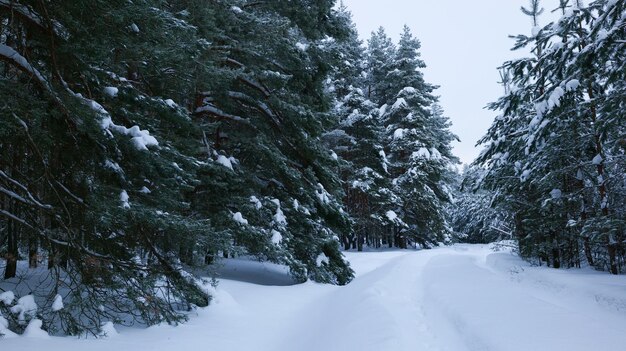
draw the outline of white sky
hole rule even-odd
[[[484,109],[487,104],[501,96],[503,91],[498,82],[500,78],[497,69],[503,62],[524,54],[509,51],[514,42],[508,35],[532,32],[530,20],[519,11],[521,5],[528,6],[528,0],[481,0],[475,1],[455,0],[343,0],[352,13],[362,38],[366,41],[372,31],[382,25],[396,43],[403,25],[407,24],[422,44],[421,53],[428,67],[424,70],[426,81],[442,86],[436,93],[441,96],[441,104],[454,124],[452,129],[461,139],[461,143],[455,144],[455,154],[465,163],[470,163],[478,154],[480,150],[474,146],[479,138],[484,135],[497,113]],[[556,7],[557,0],[545,1],[546,14]]]

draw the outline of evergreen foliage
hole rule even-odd
[[[436,87],[425,82],[420,69],[426,66],[419,56],[420,42],[412,36],[409,28],[405,26],[398,45],[391,68],[385,79],[388,90],[394,92],[391,98],[385,101],[386,106],[381,116],[384,127],[385,152],[389,162],[389,172],[391,176],[392,191],[399,199],[394,210],[401,220],[401,226],[395,229],[400,241],[409,240],[427,246],[446,241],[445,203],[451,200],[447,184],[450,168],[457,160],[451,153],[450,143],[457,137],[448,131],[449,122],[443,115],[443,111],[436,103],[437,99],[432,93]]]
[[[343,238],[345,248],[355,248],[361,250],[364,244],[375,247],[385,245],[405,248],[412,244],[430,247],[449,240],[450,228],[446,221],[445,206],[451,199],[447,184],[453,180],[452,167],[457,161],[451,152],[451,142],[457,138],[449,130],[449,123],[433,94],[436,87],[425,82],[421,70],[425,65],[419,56],[420,43],[405,26],[398,45],[394,44],[382,28],[372,34],[365,52],[350,50],[359,44],[354,30],[352,46],[342,49],[345,57],[355,57],[358,65],[348,65],[335,72],[332,88],[336,96],[336,110],[339,117],[338,128],[327,134],[328,142],[342,159],[341,172],[344,179],[346,195],[344,203],[355,223],[355,229],[351,236]]]
[[[97,331],[104,321],[153,323],[181,321],[190,308],[207,305],[210,299],[202,282],[187,272],[215,261],[218,255],[248,254],[288,265],[296,278],[346,285],[353,276],[334,237],[350,231],[350,222],[337,199],[342,195],[341,181],[334,170],[336,162],[322,145],[319,136],[332,125],[331,101],[324,84],[337,58],[336,44],[346,40],[349,29],[333,9],[334,1],[318,2],[313,5],[280,3],[248,4],[238,1],[146,1],[38,2],[0,1],[1,116],[0,133],[0,246],[6,260],[4,282],[19,294],[33,293],[42,306],[39,317],[47,330],[75,334]],[[43,283],[31,288],[19,284],[17,262],[27,256],[32,270],[46,258],[49,269],[39,269]],[[64,297],[66,309],[54,314],[49,304],[57,293]],[[15,331],[26,325],[4,312]]]
[[[479,188],[486,171],[479,167],[472,167],[466,166],[463,173],[454,178],[458,181],[453,190],[454,201],[448,207],[448,213],[449,221],[454,233],[453,240],[457,242],[474,243],[491,243],[512,238],[512,232],[509,226],[510,220],[510,214],[501,207],[493,206],[494,193],[488,190]]]
[[[537,26],[541,9],[539,1],[533,0],[530,9],[523,9],[524,13],[532,17],[534,27],[530,36],[517,35],[515,49],[529,47],[534,56],[505,63],[503,67],[506,95],[489,107],[502,112],[481,142],[487,147],[476,162],[488,168],[482,186],[496,192],[496,206],[513,214],[512,224],[523,255],[557,268],[579,266],[584,263],[617,274],[623,270],[625,252],[623,242],[625,233],[624,188],[625,150],[623,141],[625,128],[624,93],[625,56],[624,25],[625,1],[594,1],[587,5],[570,1],[560,1],[560,19],[543,27]]]
[[[420,70],[425,67],[418,54],[420,45],[406,27],[397,48],[381,28],[364,48],[347,9],[333,0],[252,2],[241,0],[42,1],[0,0],[0,219],[0,251],[4,268],[0,291],[12,290],[19,296],[32,294],[40,309],[25,319],[11,312],[14,302],[0,305],[0,312],[15,332],[22,332],[31,318],[42,319],[45,331],[60,334],[98,333],[106,322],[133,324],[179,323],[192,309],[210,304],[206,267],[225,257],[248,256],[287,265],[297,281],[313,280],[333,284],[348,284],[354,276],[340,248],[423,245],[429,247],[445,240],[450,231],[442,208],[449,198],[450,166],[456,161],[450,151],[449,123],[433,94],[435,87],[425,82]],[[61,296],[63,310],[52,307]]]

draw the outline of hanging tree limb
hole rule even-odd
[[[28,60],[11,47],[0,43],[0,59],[15,67],[19,70],[35,79],[38,84],[52,99],[65,115],[70,115],[66,108],[49,83],[39,71],[31,65]]]
[[[46,32],[48,29],[44,22],[46,22],[32,7],[20,3],[14,0],[0,0],[0,11],[5,11],[17,16],[24,21]],[[57,21],[49,21],[50,28],[55,35],[66,39],[68,36],[67,30]]]

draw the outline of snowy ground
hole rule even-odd
[[[20,337],[0,340],[1,350],[65,350],[115,351],[146,350],[154,351],[189,350],[301,351],[326,350],[391,351],[414,350],[558,351],[623,350],[626,344],[626,276],[616,277],[588,270],[555,270],[531,267],[510,253],[492,251],[486,246],[461,245],[427,251],[402,251],[346,253],[357,274],[355,281],[346,287],[329,286],[310,283],[291,285],[283,269],[272,265],[230,261],[223,270],[215,302],[180,327],[158,326],[146,330],[124,329],[116,336],[97,340],[81,340],[66,338],[41,339]]]

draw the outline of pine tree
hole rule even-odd
[[[349,222],[338,201],[341,191],[340,180],[332,170],[335,163],[331,155],[323,148],[319,138],[331,124],[330,103],[323,86],[330,69],[329,62],[333,62],[333,41],[309,27],[310,18],[305,18],[292,3],[288,9],[273,3],[241,8],[224,4],[217,24],[225,32],[206,41],[221,43],[213,48],[224,56],[215,65],[224,68],[219,81],[225,84],[218,89],[199,89],[194,109],[197,117],[211,122],[205,129],[212,160],[228,159],[233,165],[224,169],[223,182],[234,184],[226,203],[218,202],[217,206],[201,209],[208,217],[217,210],[222,214],[216,220],[220,228],[231,231],[236,243],[256,255],[289,265],[293,274],[302,281],[309,277],[317,280],[345,284],[353,275],[339,252],[339,243],[332,238],[349,229]],[[233,229],[232,215],[240,211],[250,224]],[[322,254],[331,258],[328,264],[317,265],[317,257]],[[336,31],[340,41],[342,28],[339,24],[323,33],[332,34]],[[281,243],[271,242],[276,233],[280,233]],[[199,207],[203,200],[197,197]],[[334,18],[335,14],[329,12],[328,16]]]
[[[19,12],[11,26],[3,27],[2,55],[6,77],[2,93],[10,104],[3,109],[3,133],[22,139],[13,144],[3,144],[2,166],[3,216],[13,238],[28,233],[31,267],[35,265],[38,248],[47,256],[50,279],[58,282],[54,291],[36,291],[44,299],[62,290],[67,303],[64,314],[54,314],[47,305],[42,312],[48,328],[76,334],[84,330],[97,331],[103,321],[119,319],[118,310],[135,311],[128,316],[149,324],[165,321],[175,322],[185,318],[179,311],[208,304],[209,297],[193,278],[186,274],[179,261],[179,243],[197,240],[212,229],[191,216],[183,195],[195,182],[196,162],[185,154],[194,147],[193,138],[199,138],[185,111],[164,98],[173,97],[186,82],[176,79],[174,67],[185,71],[186,55],[193,55],[194,28],[182,25],[178,18],[158,3],[94,2],[86,5],[73,2],[39,3],[32,6],[15,2],[7,6],[8,15]],[[12,167],[5,167],[7,158],[21,149],[32,157],[13,158]],[[20,255],[13,239],[14,256]],[[5,279],[16,273],[7,270]],[[24,94],[33,96],[29,99],[19,98]],[[26,34],[30,40],[19,39]]]
[[[343,192],[333,159],[319,139],[332,125],[331,100],[324,84],[337,57],[334,43],[346,39],[348,29],[333,9],[333,1],[319,2],[304,12],[302,4],[273,3],[247,6],[238,1],[219,1],[209,4],[198,0],[168,2],[146,1],[43,2],[31,5],[20,1],[0,2],[0,65],[2,72],[0,94],[7,105],[0,107],[0,246],[8,252],[4,279],[14,279],[17,261],[26,252],[33,269],[40,255],[48,259],[48,278],[59,282],[58,290],[35,289],[46,328],[67,333],[97,332],[103,321],[176,322],[185,319],[185,311],[210,302],[201,281],[188,273],[192,268],[212,263],[220,252],[225,255],[246,253],[289,265],[295,278],[342,284],[349,282],[353,274],[339,251],[337,236],[350,230],[349,221],[338,200]],[[50,305],[57,291],[64,293],[64,313],[52,313]],[[18,331],[25,326],[11,319],[11,328]],[[122,317],[117,311],[132,311]]]
[[[383,189],[389,188],[382,144],[382,126],[377,106],[368,99],[364,90],[367,84],[366,69],[366,56],[356,28],[352,22],[351,15],[345,8],[339,8],[350,30],[349,37],[338,47],[340,59],[331,77],[331,89],[335,98],[335,107],[334,112],[338,117],[336,128],[325,135],[325,139],[339,157],[340,171],[344,185],[345,196],[343,202],[353,221],[353,230],[341,237],[345,249],[355,248],[361,250],[365,244],[376,247],[388,242],[383,228],[389,224],[385,214],[386,204],[392,201]]]
[[[493,108],[502,110],[505,114],[496,120],[489,133],[481,142],[489,143],[486,152],[477,160],[491,168],[485,182],[501,193],[504,203],[515,208],[515,225],[522,253],[529,257],[537,257],[555,267],[580,265],[580,246],[589,264],[609,269],[614,275],[619,271],[617,254],[621,249],[618,243],[623,234],[622,214],[619,209],[611,211],[613,204],[621,204],[619,193],[623,187],[620,181],[612,182],[608,172],[620,163],[620,148],[609,151],[607,145],[615,145],[624,124],[612,117],[621,108],[610,103],[614,85],[618,91],[621,84],[609,77],[620,75],[618,67],[623,66],[623,57],[614,54],[620,47],[617,37],[608,38],[608,29],[621,23],[616,13],[623,11],[623,3],[594,2],[587,6],[561,1],[558,9],[563,15],[561,19],[542,28],[534,27],[532,36],[518,35],[516,48],[531,46],[535,57],[506,63],[504,67],[513,87]],[[533,18],[534,26],[539,10],[538,1],[532,1],[532,10],[524,11]],[[603,87],[600,81],[608,83]]]
[[[368,42],[367,57],[367,87],[366,91],[368,99],[381,106],[387,103],[388,100],[392,98],[393,94],[390,89],[389,81],[387,80],[388,75],[391,71],[396,49],[392,41],[387,35],[383,27],[380,27],[376,32],[372,32],[371,36]]]
[[[385,152],[389,161],[389,172],[392,178],[392,192],[401,199],[396,208],[389,213],[393,218],[396,214],[401,221],[396,229],[396,239],[401,247],[405,247],[408,240],[428,246],[444,241],[448,230],[444,213],[444,204],[451,199],[446,183],[449,179],[448,166],[457,161],[451,153],[450,143],[456,137],[448,131],[449,123],[439,107],[435,106],[437,99],[432,93],[436,87],[425,82],[420,69],[426,66],[419,56],[420,42],[412,36],[409,28],[405,25],[390,71],[384,79],[385,95],[394,96],[387,103],[382,116],[385,129]]]

